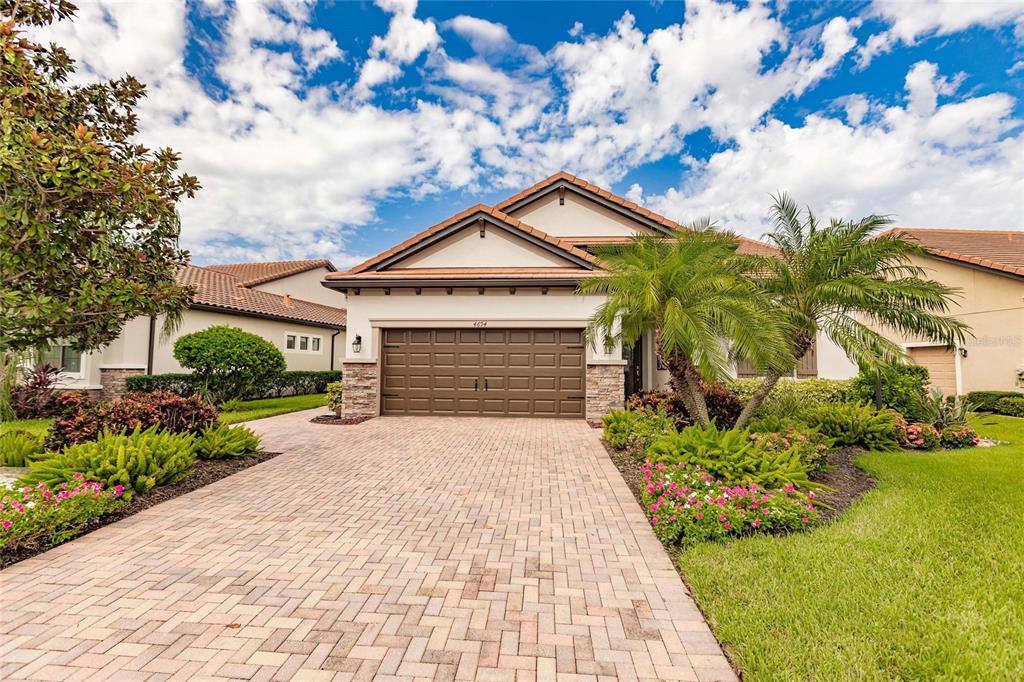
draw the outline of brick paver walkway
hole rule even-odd
[[[599,441],[598,433],[580,421],[511,419],[381,418],[350,427],[311,425],[309,411],[256,422],[268,448],[286,453],[268,462],[107,527],[0,573],[3,617],[0,626],[0,679],[478,679],[482,680],[733,679],[727,661]]]

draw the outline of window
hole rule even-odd
[[[301,353],[320,354],[322,347],[322,337],[307,334],[291,333],[287,333],[285,337],[285,349],[290,352],[297,353]]]
[[[63,372],[70,374],[81,374],[82,354],[74,350],[68,344],[58,344],[47,348],[40,353],[39,362],[48,364],[58,368]]]

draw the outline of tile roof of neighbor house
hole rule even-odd
[[[330,328],[344,328],[346,324],[346,310],[290,297],[283,296],[247,287],[239,277],[205,267],[185,266],[178,271],[177,280],[181,284],[193,287],[196,291],[192,306],[200,308],[213,308],[245,314],[272,318]]]
[[[203,267],[207,269],[233,276],[240,280],[239,286],[250,287],[323,267],[332,272],[336,270],[335,266],[327,259],[301,260],[209,265]]]
[[[918,243],[929,252],[936,256],[1024,277],[1024,231],[1002,230],[965,230],[934,228],[905,228],[901,227],[890,230],[884,234],[901,234]]]

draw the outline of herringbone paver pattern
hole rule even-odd
[[[581,421],[511,419],[381,418],[353,427],[311,425],[309,411],[256,422],[268,448],[286,452],[273,460],[112,525],[1,572],[3,618],[0,627],[0,679],[454,679],[463,680],[734,679],[728,663],[593,430]]]

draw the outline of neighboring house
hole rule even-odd
[[[903,335],[889,335],[907,349],[912,362],[928,368],[932,384],[949,394],[983,390],[1021,390],[1019,373],[1024,371],[1024,231],[1012,231],[897,228],[892,230],[918,243],[928,251],[928,256],[913,258],[915,264],[923,268],[931,279],[962,290],[961,295],[951,309],[951,313],[970,325],[974,333],[962,346],[954,348]]]
[[[195,297],[176,331],[168,339],[161,338],[162,319],[136,318],[127,324],[118,338],[101,350],[83,354],[73,352],[69,346],[53,346],[39,358],[63,370],[61,388],[95,391],[107,398],[123,393],[125,377],[135,374],[152,374],[183,371],[173,356],[173,342],[182,335],[217,325],[230,325],[261,336],[281,349],[289,370],[321,370],[340,369],[340,359],[345,343],[346,313],[342,294],[322,288],[320,281],[336,269],[328,260],[312,260],[183,267],[177,275],[179,283],[195,287]]]
[[[627,242],[634,234],[671,235],[685,227],[563,171],[491,207],[477,204],[347,271],[327,274],[324,286],[347,293],[348,341],[342,369],[345,377],[344,410],[345,416],[399,415],[511,415],[597,419],[606,412],[623,405],[625,394],[663,385],[668,375],[657,367],[651,334],[625,357],[619,345],[589,344],[582,331],[603,297],[575,295],[578,280],[602,272],[590,250],[599,245]],[[741,252],[771,253],[769,246],[741,237]]]

